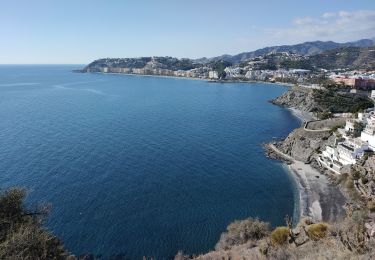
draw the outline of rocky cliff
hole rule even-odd
[[[373,102],[369,97],[354,94],[343,90],[339,90],[334,87],[329,87],[325,89],[309,89],[301,87],[292,87],[285,93],[277,98],[270,101],[271,103],[285,107],[291,107],[303,111],[312,112],[320,118],[327,118],[333,113],[355,113],[368,108],[373,107]]]
[[[290,107],[295,108],[299,110],[307,112],[313,112],[317,105],[314,99],[313,95],[312,90],[298,87],[292,87],[286,92],[280,96],[270,101],[271,103],[285,107]]]
[[[314,154],[324,149],[328,142],[331,135],[329,131],[319,131],[315,132],[306,131],[303,127],[294,130],[285,140],[278,142],[274,144],[279,150],[297,160],[307,163],[311,161]]]

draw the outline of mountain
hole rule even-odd
[[[267,47],[250,52],[245,52],[235,55],[222,55],[217,57],[209,58],[203,58],[195,60],[196,62],[200,62],[202,63],[210,61],[223,60],[228,61],[232,63],[237,64],[248,59],[254,58],[259,56],[263,56],[269,53],[274,52],[284,52],[295,53],[301,55],[312,55],[319,54],[325,51],[342,47],[367,47],[375,45],[375,40],[371,39],[363,39],[358,41],[343,43],[339,43],[331,41],[321,41],[305,42],[300,44],[292,45],[287,45]]]
[[[349,47],[343,47],[331,50],[326,51],[322,53],[310,56],[308,61],[311,66],[319,68],[330,69],[346,68],[357,69],[364,69],[375,70],[375,46],[367,47],[355,47],[351,46]]]
[[[306,69],[322,68],[327,69],[350,68],[375,69],[375,40],[363,39],[358,41],[343,43],[338,43],[331,41],[322,42],[322,41],[307,42],[299,44],[267,47],[251,52],[245,52],[234,56],[228,55],[224,55],[212,58],[188,59],[179,59],[171,57],[150,57],[128,58],[108,58],[95,60],[79,72],[99,72],[104,70],[104,68],[109,68],[109,72],[117,72],[128,73],[130,69],[143,69],[145,74],[156,73],[167,73],[166,71],[160,72],[154,70],[168,70],[172,71],[196,69],[205,67],[209,67],[217,71],[223,71],[225,67],[240,63],[246,60],[260,56],[264,58],[267,62],[265,69],[285,68]],[[288,55],[282,52],[294,53],[305,56],[300,59],[290,59]]]

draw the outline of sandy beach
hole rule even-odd
[[[332,222],[341,219],[345,216],[345,211],[344,206],[346,201],[339,188],[332,184],[327,177],[328,176],[322,174],[310,165],[303,162],[294,160],[292,164],[288,165],[289,169],[296,181],[299,189],[300,197],[300,217],[306,216],[310,217],[316,221],[321,221]]]
[[[268,144],[267,147],[273,151],[278,156],[274,157],[288,162],[285,167],[289,172],[291,176],[295,181],[299,192],[299,218],[304,217],[311,217],[313,220],[318,221],[334,222],[334,221],[345,218],[345,210],[344,208],[346,201],[344,196],[338,187],[331,183],[327,176],[321,173],[309,164],[296,160],[280,151],[272,144]]]
[[[311,112],[308,112],[296,109],[297,108],[288,108],[291,112],[291,113],[302,121],[302,122],[306,122],[311,121],[316,119]]]

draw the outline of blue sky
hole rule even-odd
[[[211,0],[107,0],[14,0],[10,1],[2,1],[0,7],[0,64],[35,64],[40,63],[49,64],[68,63],[83,64],[102,57],[170,56],[196,58],[204,56],[209,57],[224,54],[234,54],[272,45],[291,44],[315,40],[331,40],[342,42],[375,37],[375,0],[316,0],[312,1],[292,0],[265,0],[257,1],[233,0],[229,1]]]

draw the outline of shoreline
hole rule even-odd
[[[286,168],[296,181],[299,192],[299,202],[300,218],[305,217],[309,217],[316,221],[334,222],[343,219],[346,214],[344,207],[346,200],[338,187],[331,183],[331,182],[327,176],[321,173],[310,165],[299,161],[295,161]]]
[[[344,206],[346,202],[345,198],[339,188],[331,183],[328,177],[310,165],[294,159],[278,150],[275,146],[266,145],[279,155],[283,164],[283,167],[292,180],[298,194],[298,199],[295,199],[295,208],[293,218],[298,217],[299,220],[304,217],[309,217],[316,221],[321,221],[332,222],[341,219],[345,216],[345,211]],[[290,87],[295,85],[293,84],[284,83],[278,82],[250,81],[234,80],[230,80],[220,81],[207,79],[187,77],[160,75],[149,75],[126,73],[113,73],[93,72],[91,73],[103,74],[120,75],[138,77],[153,77],[205,81],[209,83],[260,83],[283,86]],[[284,107],[288,110],[303,123],[309,121],[316,119],[311,113],[291,107]]]
[[[333,184],[332,184],[327,175],[324,174],[310,165],[294,159],[278,150],[273,144],[267,144],[266,147],[274,152],[279,156],[276,159],[281,161],[284,169],[289,176],[293,180],[295,187],[298,191],[298,199],[295,199],[297,210],[295,208],[294,216],[298,215],[299,220],[304,217],[309,217],[316,221],[333,222],[344,218],[346,214],[344,207],[346,203],[346,199],[339,188]]]
[[[316,221],[332,222],[343,219],[346,215],[345,206],[347,200],[340,188],[332,183],[327,175],[323,172],[315,168],[310,164],[299,161],[284,153],[275,146],[273,142],[271,142],[265,145],[267,151],[268,157],[281,161],[284,169],[292,180],[294,182],[293,185],[298,192],[298,198],[295,198],[295,207],[294,216],[298,215],[298,219],[305,217],[309,217]],[[286,108],[303,123],[315,119],[311,113],[294,108]]]
[[[136,76],[142,77],[146,77],[167,78],[177,79],[190,80],[197,80],[204,81],[210,83],[220,83],[224,84],[229,83],[250,83],[248,84],[257,83],[261,83],[275,85],[279,85],[287,87],[293,87],[295,84],[290,83],[278,82],[259,81],[255,80],[215,80],[203,78],[187,77],[176,76],[160,75],[142,74],[126,73],[122,73],[106,72],[108,73],[102,72],[80,72],[72,71],[75,73],[88,73],[101,74],[106,75],[104,74],[115,75]]]
[[[289,111],[303,123],[314,120],[316,120],[316,119],[311,112],[308,112],[304,111],[291,107],[286,109],[290,110]]]

